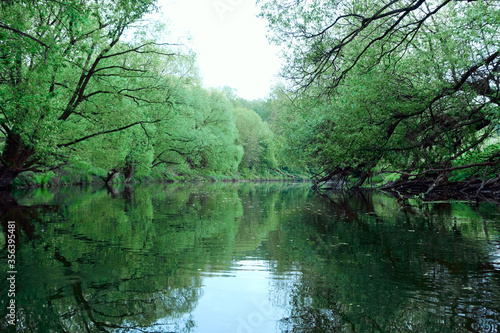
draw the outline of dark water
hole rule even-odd
[[[15,200],[0,207],[3,220],[16,220],[16,297],[8,296],[7,237],[10,229],[5,221],[0,238],[0,330],[9,331],[7,303],[15,299],[18,332],[329,332],[500,332],[500,208],[495,204],[427,203],[412,202],[413,207],[400,207],[394,199],[381,194],[321,197],[310,192],[307,184],[245,184],[161,185],[114,190],[67,188],[56,191],[40,190],[14,193]]]

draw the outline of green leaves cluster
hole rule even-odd
[[[278,168],[275,154],[274,135],[263,121],[269,114],[264,101],[242,101],[226,88],[219,90],[208,90],[202,87],[194,54],[181,45],[164,42],[168,37],[164,26],[141,21],[143,17],[156,9],[153,0],[88,1],[74,0],[62,2],[46,0],[42,1],[5,1],[0,6],[0,187],[9,187],[19,174],[54,170],[53,183],[86,182],[88,178],[71,179],[75,170],[111,182],[119,173],[128,181],[133,178],[183,179],[200,175],[216,175],[226,177],[239,177],[252,168],[252,175],[267,173]],[[29,180],[17,180],[18,185]]]
[[[459,1],[374,1],[353,0],[348,1],[300,1],[285,5],[278,1],[262,1],[262,16],[269,19],[274,41],[284,44],[287,61],[283,74],[290,82],[285,94],[276,90],[272,119],[287,139],[290,149],[303,161],[319,167],[331,175],[343,173],[350,175],[371,172],[375,169],[399,170],[405,173],[440,174],[447,176],[458,163],[467,163],[464,154],[484,152],[481,162],[500,163],[495,149],[484,150],[486,140],[496,142],[496,129],[499,123],[500,49],[499,3],[492,1],[467,2]]]
[[[162,74],[160,56],[164,58],[174,54],[166,45],[139,38],[123,41],[124,33],[133,33],[133,25],[140,23],[139,18],[155,9],[151,1],[101,1],[91,2],[74,0],[62,2],[50,1],[27,1],[3,2],[0,17],[0,86],[2,142],[2,166],[0,172],[3,186],[9,184],[8,173],[15,175],[25,171],[59,166],[67,161],[75,151],[73,147],[83,141],[139,125],[158,122],[165,117],[164,106],[169,98],[169,78]]]

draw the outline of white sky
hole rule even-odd
[[[205,87],[216,87],[229,86],[236,89],[237,94],[241,97],[251,100],[266,97],[270,91],[271,85],[275,82],[280,66],[277,47],[269,45],[266,36],[267,31],[265,21],[255,17],[257,10],[254,0],[159,0],[158,4],[164,18],[170,19],[178,33],[189,33],[192,38],[192,45],[194,50],[198,55],[198,62]]]

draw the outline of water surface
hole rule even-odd
[[[16,282],[17,332],[377,332],[499,332],[500,325],[500,208],[486,202],[478,205],[461,202],[412,203],[413,207],[402,207],[392,198],[376,193],[322,197],[310,191],[308,184],[172,184],[113,189],[87,188],[40,189],[13,193],[17,202],[2,205],[2,218],[16,221],[17,243]],[[8,230],[5,223],[0,238],[1,318],[7,314],[7,253],[5,239]],[[1,319],[0,330],[9,326]]]

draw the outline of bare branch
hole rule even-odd
[[[104,70],[115,69],[119,69],[124,71],[139,72],[143,73],[147,73],[147,70],[138,69],[132,68],[128,68],[124,66],[123,66],[113,65],[115,66],[110,66],[98,68],[99,69],[94,70],[94,73],[97,73]]]

